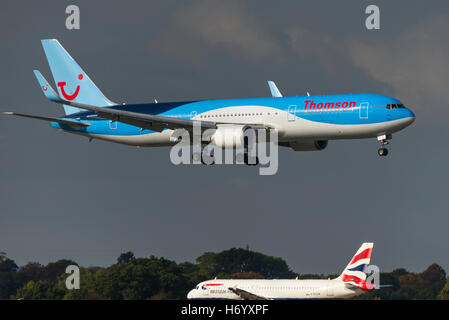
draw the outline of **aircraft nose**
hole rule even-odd
[[[408,125],[409,125],[414,122],[416,117],[414,112],[411,110],[407,108],[406,111],[407,109],[407,118],[409,118],[409,120],[407,121],[409,121]]]
[[[192,292],[195,290],[190,290],[187,295],[187,299],[192,299],[194,297],[194,293]]]

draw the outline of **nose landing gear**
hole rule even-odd
[[[383,147],[381,148],[379,148],[378,151],[378,155],[381,156],[387,156],[388,154],[388,149]]]
[[[381,143],[381,148],[378,149],[378,155],[381,156],[387,156],[388,154],[388,149],[384,147],[389,144],[389,142],[388,140],[392,139],[392,136],[390,135],[382,135],[377,137],[378,141],[382,142]]]

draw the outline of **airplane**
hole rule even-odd
[[[106,97],[77,63],[56,39],[41,40],[57,89],[56,92],[38,70],[33,71],[44,94],[47,99],[63,106],[65,117],[48,117],[12,112],[4,112],[5,114],[31,118],[50,122],[52,127],[64,132],[85,136],[90,140],[97,139],[139,147],[172,146],[180,141],[173,135],[176,129],[185,129],[191,132],[195,124],[200,124],[201,130],[212,129],[214,133],[207,141],[223,147],[245,147],[244,133],[247,129],[274,131],[278,134],[278,145],[298,151],[307,151],[322,150],[326,148],[329,140],[377,138],[381,145],[378,151],[378,156],[385,156],[389,153],[386,147],[393,134],[409,126],[415,119],[415,114],[400,101],[388,96],[377,94],[312,95],[284,97],[273,81],[268,82],[273,97],[237,99],[166,102],[155,102],[139,104],[121,104],[113,102]]]
[[[367,280],[367,274],[363,272],[370,261],[374,243],[367,242],[362,244],[341,274],[341,275],[334,279],[314,279],[310,280],[286,279],[273,279],[269,280],[253,279],[216,279],[204,281],[199,284],[187,294],[187,299],[196,299],[203,300],[207,299],[240,300],[275,300],[279,299],[283,300],[292,299],[347,299],[375,289],[375,284]],[[386,287],[390,285],[379,286],[377,287]]]

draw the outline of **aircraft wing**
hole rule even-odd
[[[154,115],[115,109],[114,106],[110,107],[100,107],[66,101],[65,100],[60,102],[74,107],[91,111],[96,112],[99,117],[111,120],[125,123],[142,128],[142,130],[147,129],[160,132],[166,129],[177,129],[179,128],[192,129],[195,122],[201,125],[202,129],[212,128],[216,130],[217,126],[215,122],[194,120],[163,116]]]
[[[242,289],[236,288],[238,287],[232,288],[228,288],[228,289],[245,300],[269,300],[271,299],[261,296],[257,295]]]
[[[172,117],[140,113],[121,110],[114,108],[115,106],[108,107],[100,107],[62,100],[58,102],[78,108],[96,112],[100,117],[114,121],[118,121],[142,128],[142,130],[147,129],[160,132],[166,129],[176,129],[183,128],[188,130],[192,130],[195,123],[199,125],[201,123],[201,129],[217,129],[220,124],[235,124],[233,123],[208,121],[198,120],[184,119]],[[264,124],[248,123],[246,125],[254,129],[264,129],[266,130],[273,129],[269,126]],[[118,104],[116,107],[121,107]]]

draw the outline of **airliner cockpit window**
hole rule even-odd
[[[400,108],[404,108],[406,107],[402,104],[387,104],[386,107],[386,109],[393,109]]]

